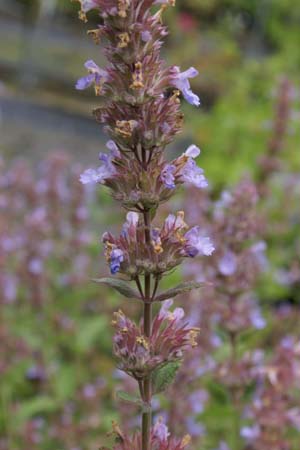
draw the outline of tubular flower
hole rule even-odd
[[[111,272],[112,274],[116,274],[120,269],[121,263],[123,262],[124,258],[124,256],[123,251],[117,248],[116,248],[112,250],[110,254],[110,266]]]
[[[195,226],[187,232],[184,236],[186,240],[186,251],[189,256],[193,257],[199,255],[203,255],[208,256],[212,254],[215,250],[213,245],[209,237],[204,237],[201,230],[200,226]]]
[[[184,257],[207,256],[213,253],[214,247],[209,237],[204,236],[200,227],[194,227],[190,229],[184,220],[184,216],[183,212],[178,212],[176,216],[172,214],[169,215],[161,228],[153,228],[151,231],[151,247],[150,249],[145,239],[143,226],[138,224],[138,215],[135,213],[128,213],[126,222],[123,226],[121,236],[118,239],[109,233],[105,232],[102,239],[105,246],[105,252],[108,263],[111,266],[115,253],[112,253],[115,248],[121,250],[123,259],[119,260],[120,264],[117,269],[131,278],[147,273],[162,274],[172,269],[181,263]]]
[[[164,168],[161,173],[160,178],[164,185],[169,189],[173,189],[176,187],[175,184],[175,178],[174,173],[176,168],[175,165],[170,164],[166,164]]]
[[[109,154],[100,153],[99,156],[100,161],[103,163],[99,168],[95,169],[88,169],[81,174],[80,178],[81,184],[89,184],[89,183],[93,184],[98,183],[103,184],[107,179],[111,177],[116,173],[116,169],[114,165],[114,160],[120,156],[120,154],[116,145],[111,139],[106,145],[109,150]]]
[[[193,159],[200,155],[200,150],[196,145],[191,145],[180,157],[173,161],[175,168],[176,179],[180,182],[185,182],[198,188],[206,188],[208,185],[207,181],[204,175],[203,169],[199,168]]]
[[[108,80],[108,73],[104,70],[99,67],[93,60],[89,60],[85,63],[85,67],[88,71],[88,75],[79,79],[76,84],[76,90],[84,90],[94,84],[95,90],[96,95],[100,95],[102,91],[103,84]]]
[[[114,338],[114,352],[119,361],[118,367],[138,380],[142,377],[150,373],[155,369],[164,365],[169,362],[181,360],[185,351],[197,345],[196,339],[199,329],[189,326],[184,317],[184,310],[176,307],[172,313],[169,309],[173,302],[171,300],[167,306],[163,306],[161,310],[154,319],[152,336],[147,339],[144,335],[142,326],[138,326],[121,311],[114,314],[114,319],[112,323],[116,331]]]
[[[200,106],[200,100],[198,96],[192,92],[189,81],[189,78],[193,78],[198,75],[198,71],[192,67],[187,70],[183,72],[180,72],[180,68],[178,66],[174,66],[171,71],[171,85],[175,87],[181,91],[186,101],[192,105],[196,106]]]

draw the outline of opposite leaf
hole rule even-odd
[[[135,404],[141,406],[143,406],[143,403],[141,399],[124,391],[117,391],[116,393],[116,397],[120,400],[124,402],[129,403]]]
[[[152,379],[153,393],[156,394],[162,392],[169,387],[169,386],[175,379],[177,372],[181,365],[181,361],[176,361],[174,362],[170,362],[163,366],[155,370],[152,375]]]
[[[156,297],[154,301],[164,301],[164,300],[172,298],[178,295],[183,293],[188,292],[191,290],[199,288],[203,285],[203,283],[195,282],[189,281],[191,282],[184,282],[180,284],[174,288],[168,289],[167,291],[163,292]]]
[[[128,298],[133,298],[142,300],[141,299],[141,297],[138,291],[132,288],[128,283],[123,280],[115,278],[110,278],[106,277],[108,278],[92,279],[94,282],[107,285],[114,289],[124,296]]]

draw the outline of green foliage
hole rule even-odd
[[[153,393],[155,394],[160,393],[167,389],[172,383],[175,379],[178,371],[182,363],[178,361],[174,361],[167,364],[153,371],[152,376]]]
[[[93,279],[93,281],[97,283],[104,284],[114,289],[124,296],[131,299],[141,299],[141,297],[138,291],[132,288],[130,284],[127,282],[123,280],[116,278],[103,278],[99,279]]]
[[[156,296],[156,301],[161,301],[175,297],[180,294],[187,293],[192,290],[200,288],[204,284],[202,283],[194,282],[190,281],[192,282],[184,282],[173,288],[171,288],[161,293]]]

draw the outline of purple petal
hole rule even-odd
[[[94,81],[95,77],[93,74],[90,74],[86,76],[79,79],[77,82],[75,86],[77,90],[84,90],[91,86]]]
[[[85,68],[93,73],[99,73],[101,69],[99,67],[93,60],[88,60],[84,65]]]
[[[190,145],[184,153],[187,157],[195,158],[200,155],[200,150],[197,146],[193,144],[194,145]]]

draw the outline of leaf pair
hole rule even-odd
[[[114,289],[127,298],[134,299],[142,300],[140,293],[136,289],[132,288],[130,284],[122,279],[105,277],[107,278],[93,279],[94,282],[107,285]],[[203,283],[188,281],[180,284],[174,288],[169,289],[157,295],[154,299],[155,302],[163,301],[167,299],[172,298],[180,294],[189,292],[191,290],[196,289],[201,287]]]
[[[157,369],[153,371],[152,376],[152,386],[153,394],[158,394],[166,390],[172,383],[175,379],[178,371],[181,365],[181,361],[172,361]],[[139,397],[135,396],[123,391],[117,391],[116,395],[118,399],[126,403],[134,404],[141,407],[143,412],[147,412],[149,410],[149,406],[142,401]]]

